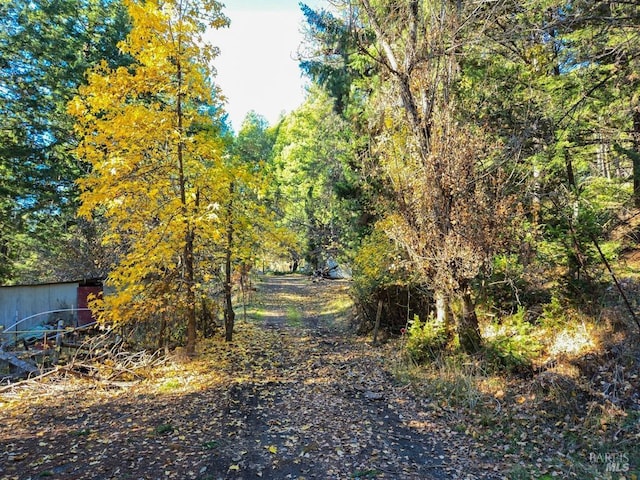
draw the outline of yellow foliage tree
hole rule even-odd
[[[224,198],[229,174],[222,162],[223,145],[217,130],[214,88],[211,83],[211,63],[217,50],[203,40],[207,27],[219,28],[229,23],[221,11],[221,4],[213,0],[125,0],[133,27],[119,49],[134,60],[130,66],[110,69],[105,63],[87,73],[87,84],[70,104],[69,110],[77,119],[76,130],[80,140],[76,154],[91,165],[91,171],[80,181],[82,206],[79,214],[89,219],[96,215],[104,216],[109,226],[102,242],[118,250],[118,259],[109,276],[108,284],[114,291],[99,302],[99,319],[116,324],[150,321],[166,322],[179,319],[186,331],[186,351],[193,355],[196,342],[196,303],[204,292],[201,285],[211,270],[211,265],[196,260],[207,257],[199,251],[221,239],[224,231],[218,217]]]
[[[235,322],[235,314],[232,302],[232,293],[234,269],[238,270],[244,303],[244,278],[257,260],[257,255],[261,252],[269,251],[273,253],[290,250],[293,242],[292,233],[286,229],[276,227],[276,214],[269,207],[268,193],[274,179],[265,162],[270,152],[270,145],[261,143],[266,140],[259,137],[265,133],[255,133],[262,128],[261,119],[249,116],[235,141],[231,154],[226,159],[227,171],[231,173],[225,186],[226,194],[224,205],[220,213],[220,221],[225,226],[223,259],[224,281],[224,313],[225,341],[232,341]]]

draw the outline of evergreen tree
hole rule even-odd
[[[274,164],[277,189],[275,196],[276,206],[282,214],[284,224],[298,235],[299,244],[304,246],[304,251],[292,253],[293,259],[303,256],[312,269],[321,268],[328,256],[336,257],[347,253],[357,222],[357,211],[352,211],[349,200],[338,195],[337,191],[346,184],[350,183],[348,162],[353,154],[353,146],[350,142],[351,133],[347,123],[335,113],[333,100],[320,88],[312,87],[304,104],[285,118],[279,128],[274,150]]]
[[[60,279],[54,271],[45,271],[39,266],[56,253],[57,240],[65,237],[75,214],[77,191],[73,182],[84,173],[84,167],[71,153],[73,145],[72,122],[66,111],[66,105],[82,82],[87,68],[102,59],[113,65],[128,63],[129,59],[117,50],[116,45],[128,31],[128,17],[119,2],[110,0],[38,0],[34,2],[1,0],[0,6],[0,139],[0,281]]]

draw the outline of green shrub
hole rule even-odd
[[[406,349],[411,358],[418,363],[434,359],[441,352],[447,347],[449,340],[449,336],[444,324],[430,320],[422,323],[416,315],[406,331],[407,340],[406,341]]]
[[[519,308],[516,314],[503,318],[499,325],[493,325],[496,333],[493,337],[488,338],[484,347],[485,357],[488,365],[500,370],[505,370],[511,372],[525,372],[530,370],[534,359],[539,355],[543,347],[539,340],[535,337],[533,324],[525,320],[527,311],[523,308]]]
[[[560,296],[553,294],[550,301],[542,306],[542,313],[538,321],[541,326],[553,330],[562,328],[568,321],[568,306],[558,297]]]
[[[163,384],[159,386],[159,391],[163,393],[169,393],[174,392],[182,388],[182,382],[177,378],[168,378]]]
[[[429,310],[431,301],[431,292],[422,284],[410,267],[410,263],[405,256],[381,229],[376,228],[364,239],[353,261],[353,278],[351,291],[360,321],[358,328],[359,333],[363,334],[372,330],[376,319],[378,302],[382,300],[383,308],[381,317],[380,330],[392,334],[398,334],[412,316]]]
[[[480,290],[480,296],[479,300],[487,309],[506,314],[513,313],[517,308],[521,301],[526,300],[519,297],[527,294],[527,285],[523,278],[524,268],[517,255],[513,254],[495,255],[491,267],[490,274]]]

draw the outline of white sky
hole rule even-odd
[[[213,61],[218,74],[215,79],[227,101],[226,108],[235,131],[238,131],[247,113],[252,110],[262,115],[272,124],[276,123],[282,113],[291,111],[302,103],[304,96],[304,81],[295,56],[302,39],[301,28],[304,17],[298,5],[298,0],[222,0],[226,7],[223,11],[231,21],[230,27],[211,32],[210,41],[221,49],[221,54]],[[306,4],[315,8],[326,3],[322,0],[306,0]]]

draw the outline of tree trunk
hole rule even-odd
[[[226,277],[225,284],[225,311],[224,315],[225,319],[225,341],[230,342],[233,340],[233,332],[235,321],[235,313],[233,309],[232,296],[231,271],[230,255],[227,254],[225,265],[225,273]]]
[[[380,325],[381,318],[383,305],[383,301],[384,300],[380,299],[378,301],[377,310],[374,328],[373,337],[373,345],[376,346],[377,344],[377,338]]]
[[[464,288],[461,295],[462,307],[462,313],[459,318],[457,327],[459,340],[461,346],[464,352],[471,354],[478,352],[482,344],[482,340],[479,328],[478,319],[475,310],[475,306],[470,292],[468,288]]]
[[[632,158],[633,162],[633,195],[634,205],[636,208],[640,208],[640,106],[633,111],[633,145],[636,156],[635,154]]]
[[[241,268],[240,282],[242,298],[243,312],[243,319],[246,323],[247,319],[247,294],[246,296],[247,291],[247,287],[246,282],[247,276],[245,273],[245,264],[243,264]]]
[[[224,287],[225,305],[224,317],[225,319],[225,341],[231,342],[233,338],[233,330],[235,322],[235,313],[233,309],[232,296],[232,251],[234,230],[233,225],[233,198],[235,186],[232,180],[229,188],[230,196],[228,208],[227,245],[225,255],[225,283]]]
[[[183,132],[184,134],[182,104],[184,95],[182,91],[183,79],[182,66],[180,62],[177,63],[177,81],[178,87],[176,111],[177,123],[177,130],[180,135],[177,146],[177,150],[179,174],[179,183],[182,212],[184,216],[185,230],[185,244],[183,253],[184,269],[183,278],[186,289],[185,299],[187,322],[187,332],[186,351],[187,355],[192,356],[195,354],[197,323],[195,298],[194,245],[194,233],[189,220],[186,194],[187,182],[184,165],[184,147]]]
[[[201,325],[200,329],[204,338],[209,338],[212,336],[213,326],[212,328],[213,318],[212,314],[209,310],[207,299],[203,299],[201,303],[201,308],[202,312],[201,315]]]
[[[540,169],[538,165],[534,162],[532,171],[533,179],[532,206],[532,214],[533,232],[537,231],[538,226],[540,222],[541,198],[540,191],[541,193]]]
[[[449,297],[445,294],[441,292],[436,291],[434,294],[436,313],[436,320],[438,324],[444,325],[448,337],[453,333],[452,322],[452,315],[450,305]]]
[[[185,250],[185,281],[187,288],[186,295],[187,321],[187,336],[186,351],[187,355],[192,356],[195,354],[197,332],[196,325],[197,321],[196,308],[196,303],[194,287],[194,265],[193,250],[194,246],[193,233],[190,229],[187,234]]]
[[[159,352],[162,348],[167,346],[166,337],[166,329],[167,325],[165,313],[163,313],[165,312],[161,313],[161,317],[160,332],[158,337],[158,341],[157,348]]]

